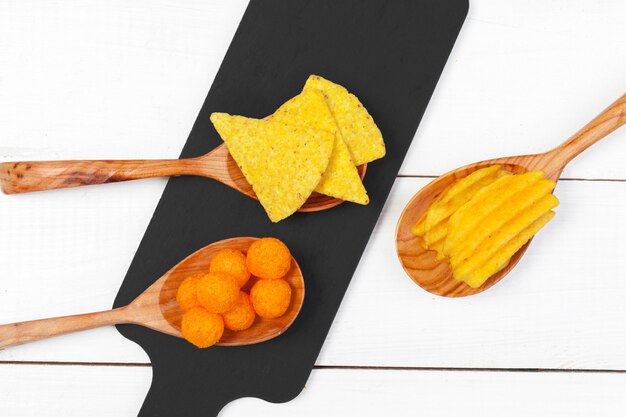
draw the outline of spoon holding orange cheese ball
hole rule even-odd
[[[259,200],[256,194],[229,152],[225,144],[221,144],[210,152],[201,157],[169,160],[85,160],[0,162],[0,189],[7,194],[15,194],[109,183],[157,177],[189,175],[205,177],[216,180],[251,198]],[[342,200],[314,192],[298,210],[300,212],[314,212],[328,209],[341,204]],[[367,164],[357,167],[360,178],[364,178]]]
[[[473,288],[464,282],[455,279],[449,263],[446,259],[438,259],[436,251],[424,249],[422,238],[414,235],[410,230],[438,197],[454,183],[479,169],[494,165],[500,165],[502,169],[518,174],[537,170],[545,172],[545,178],[557,182],[564,168],[571,160],[595,143],[626,123],[626,93],[560,146],[546,153],[499,158],[475,163],[451,171],[435,179],[413,196],[402,213],[397,226],[396,235],[396,246],[399,259],[404,269],[413,281],[427,291],[440,296],[459,297],[477,294],[491,287],[507,275],[519,261],[530,244],[530,240],[514,254],[504,268],[492,275],[479,288]]]
[[[127,306],[100,312],[0,325],[0,348],[12,346],[67,333],[109,325],[122,324],[136,324],[177,337],[181,337],[181,320],[184,313],[178,306],[176,295],[181,282],[188,276],[201,272],[207,272],[211,260],[218,251],[228,248],[246,252],[252,243],[259,239],[252,237],[237,237],[216,242],[193,253],[172,268]],[[292,256],[291,267],[283,279],[288,282],[291,288],[291,300],[286,312],[280,317],[272,319],[257,318],[253,325],[248,329],[235,332],[225,329],[223,334],[217,345],[226,346],[249,345],[269,340],[282,334],[295,320],[303,303],[305,290],[303,276],[296,261]],[[245,288],[250,287],[256,282],[256,277],[251,277]]]

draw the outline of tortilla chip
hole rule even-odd
[[[315,189],[328,165],[333,145],[334,135],[330,132],[302,127],[276,122],[229,115],[224,113],[213,113],[210,118],[216,129],[226,144],[231,154],[255,192],[260,202],[273,222],[277,222],[289,216],[299,209]]]
[[[322,93],[313,89],[308,89],[285,103],[271,116],[267,118],[274,121],[332,132],[335,136],[333,149],[328,166],[315,190],[316,192],[333,197],[361,204],[369,204],[369,198],[356,168],[351,159],[349,151],[339,131]]]
[[[310,75],[303,90],[312,89],[320,90],[323,94],[352,157],[354,164],[358,166],[383,157],[386,152],[382,134],[365,108],[360,102],[357,97],[350,93],[343,87],[316,75]]]

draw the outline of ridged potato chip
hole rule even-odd
[[[314,89],[322,92],[351,155],[353,163],[358,166],[383,157],[386,153],[385,146],[381,133],[368,112],[356,96],[348,92],[346,88],[316,75],[310,75],[303,90]]]
[[[459,180],[442,193],[440,197],[432,203],[425,214],[416,224],[412,230],[415,235],[423,237],[425,248],[437,251],[439,260],[444,259],[443,248],[448,231],[448,224],[450,216],[473,197],[477,191],[490,184],[501,176],[508,174],[500,169],[499,164],[489,167],[478,170]]]
[[[226,144],[231,154],[255,192],[260,202],[273,222],[278,222],[298,210],[315,189],[328,165],[333,147],[335,136],[332,132],[307,128],[276,122],[229,115],[224,113],[213,113],[210,118],[216,129]]]
[[[543,215],[558,205],[558,199],[550,193],[535,203],[521,211],[518,215],[508,221],[504,222],[500,221],[500,226],[497,230],[490,234],[485,236],[474,248],[468,251],[462,251],[455,253],[451,256],[451,263],[457,275],[461,277],[474,268],[479,266],[491,256],[502,246],[512,239],[531,224]]]
[[[429,246],[433,246],[438,242],[447,237],[449,219],[456,211],[470,200],[478,191],[496,181],[499,177],[500,167],[496,165],[476,171],[464,178],[456,182],[441,199],[435,202],[428,211],[425,227],[426,231],[425,240]],[[436,246],[440,247],[444,246],[442,242]],[[440,248],[438,252],[443,252]]]
[[[457,278],[464,281],[473,288],[478,288],[491,276],[506,266],[513,255],[524,245],[544,226],[554,217],[555,213],[552,211],[548,211],[515,236],[504,245],[500,247],[498,251],[491,256],[482,266]]]
[[[419,220],[413,225],[411,229],[411,233],[416,236],[423,237],[425,233],[425,222],[426,212],[425,214],[421,216]]]
[[[554,182],[543,179],[524,189],[509,199],[505,201],[499,206],[474,228],[470,235],[463,239],[457,247],[455,255],[450,260],[452,266],[455,267],[458,259],[464,259],[475,250],[480,244],[491,236],[493,236],[506,224],[520,214],[531,209],[536,202],[540,206],[539,201],[555,201],[556,197],[550,195],[555,186]]]
[[[313,89],[305,89],[302,93],[286,102],[272,115],[267,118],[269,120],[332,132],[335,136],[333,149],[328,166],[315,190],[319,193],[344,200],[362,204],[369,204],[369,198],[361,180],[355,165],[352,161],[348,148],[342,137],[323,95],[320,91]]]
[[[458,181],[446,190],[431,206],[411,230],[415,235],[424,237],[424,248],[438,251],[438,260],[448,258],[454,278],[465,282],[475,288],[479,287],[491,276],[506,266],[513,255],[537,233],[554,215],[552,209],[558,205],[558,199],[551,193],[557,183],[546,179],[543,172],[535,171],[514,175],[495,165],[477,171]]]
[[[472,231],[476,230],[477,225],[505,201],[523,189],[542,179],[544,175],[543,172],[535,171],[519,175],[514,175],[502,177],[486,187],[477,192],[471,200],[451,216],[449,228],[450,232],[444,247],[444,254],[449,256],[464,240]]]

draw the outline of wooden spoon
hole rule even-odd
[[[224,143],[207,154],[194,158],[167,160],[106,160],[40,161],[10,162],[0,163],[0,189],[7,194],[14,194],[108,183],[164,176],[195,175],[214,179],[254,199],[258,199],[251,186],[230,154]],[[338,205],[344,201],[314,192],[298,211],[303,212],[313,212],[328,209]],[[366,164],[357,168],[362,180],[366,171]]]
[[[127,323],[141,325],[177,337],[182,337],[180,328],[183,312],[178,306],[176,299],[177,290],[181,282],[188,276],[197,272],[208,271],[209,262],[218,250],[232,248],[245,252],[257,238],[249,237],[240,237],[223,240],[204,247],[183,260],[166,273],[127,306],[100,312],[0,325],[0,348],[17,345],[57,335],[109,325]],[[291,268],[284,279],[290,284],[292,291],[291,303],[284,315],[275,319],[263,319],[257,316],[255,323],[247,330],[236,332],[226,329],[218,344],[222,346],[237,346],[259,343],[281,335],[295,320],[303,303],[305,290],[303,276],[296,260],[292,258]],[[247,292],[256,281],[254,276],[242,289]]]
[[[462,167],[438,177],[414,195],[405,208],[398,222],[396,233],[396,244],[398,256],[404,269],[414,282],[427,291],[437,295],[452,297],[458,297],[476,294],[489,288],[504,278],[519,261],[529,246],[530,241],[513,255],[506,267],[492,276],[480,288],[473,288],[461,281],[455,280],[448,262],[436,260],[436,252],[422,248],[422,239],[413,235],[410,230],[431,204],[444,190],[458,180],[481,168],[496,164],[502,165],[502,168],[517,173],[523,173],[532,170],[543,170],[547,178],[557,182],[565,166],[575,157],[592,145],[626,123],[626,93],[564,143],[555,149],[545,153],[539,154],[507,157],[483,161]]]

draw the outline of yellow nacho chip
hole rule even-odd
[[[312,89],[318,90],[323,93],[351,155],[353,163],[358,166],[383,157],[386,151],[381,133],[370,115],[357,97],[350,93],[343,87],[316,75],[310,75],[303,90]]]
[[[285,103],[271,116],[266,119],[274,121],[327,131],[335,134],[334,145],[328,166],[315,190],[316,192],[333,197],[361,204],[368,204],[369,199],[356,168],[352,161],[347,146],[343,140],[323,95],[319,90],[307,89]]]
[[[226,144],[231,154],[255,192],[260,202],[273,222],[277,222],[289,216],[299,209],[315,189],[328,165],[333,146],[334,134],[323,130],[312,129],[276,122],[229,115],[224,113],[213,113],[210,118],[216,129]]]

